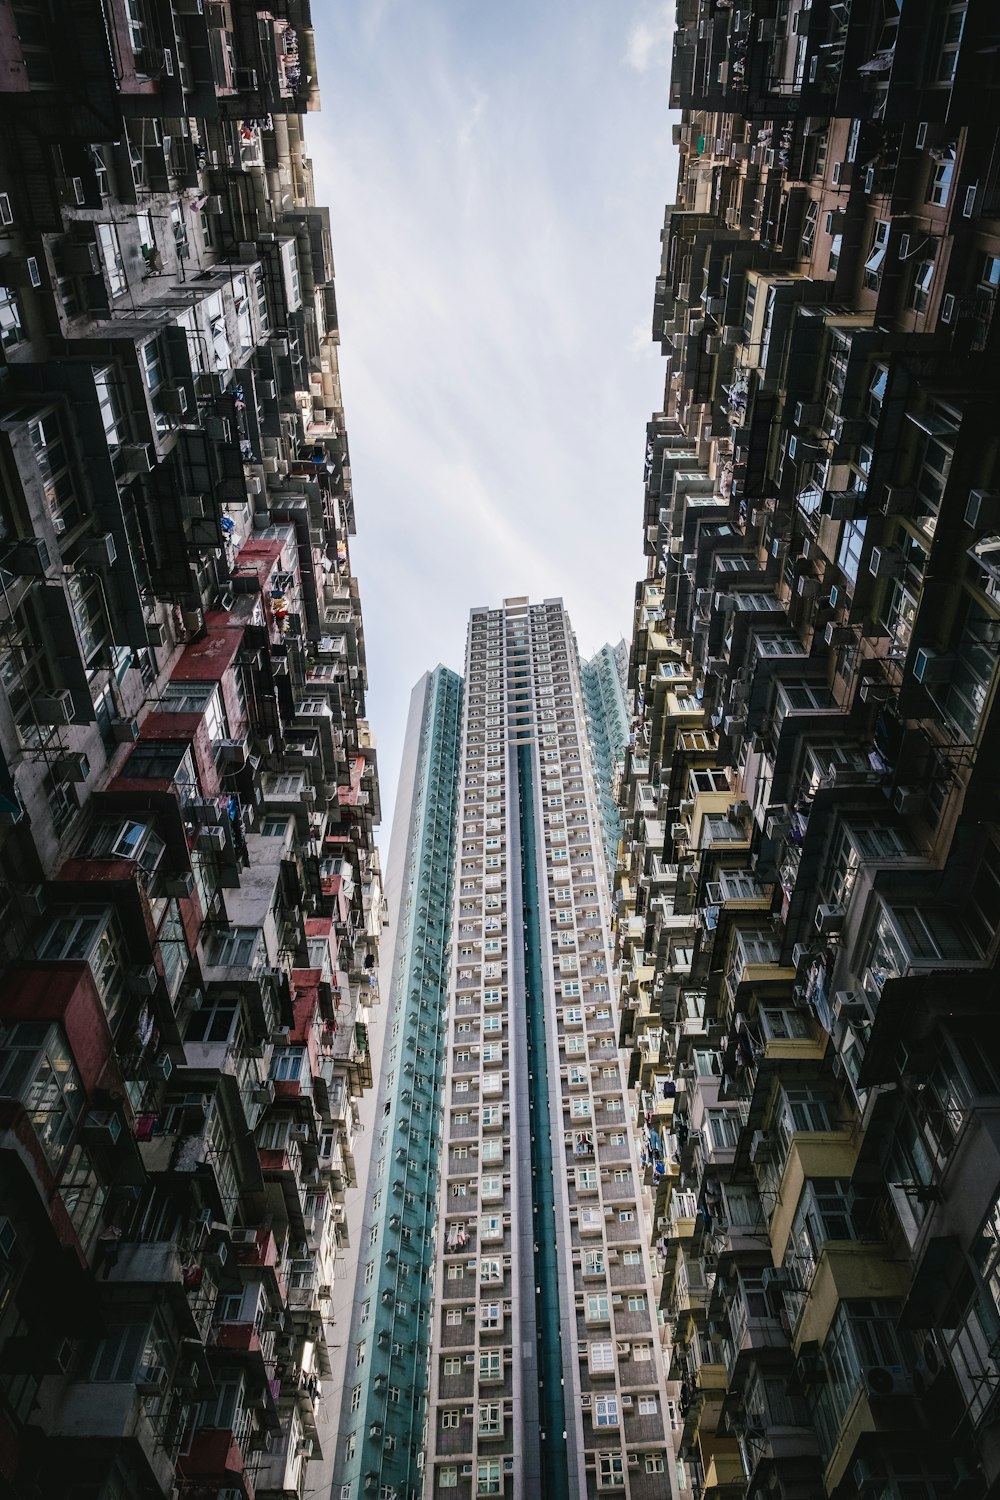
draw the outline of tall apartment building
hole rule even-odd
[[[667,210],[652,332],[668,358],[664,408],[648,425],[643,527],[648,574],[638,585],[630,676],[637,722],[626,770],[627,851],[618,871],[616,958],[623,970],[622,1040],[632,1048],[633,1110],[649,1122],[647,1200],[659,1227],[657,1294],[673,1326],[671,1375],[682,1381],[682,1461],[703,1496],[916,1500],[1000,1495],[1000,1300],[998,1296],[1000,1044],[996,1015],[1000,864],[995,776],[1000,470],[992,417],[998,398],[996,293],[1000,280],[1000,149],[995,6],[977,3],[819,4],[678,4],[671,100],[681,108],[678,201]]]
[[[609,954],[610,908],[599,803],[588,746],[581,676],[574,638],[562,602],[509,599],[501,609],[474,609],[467,642],[443,1131],[430,1381],[426,1494],[446,1500],[491,1496],[594,1497],[607,1492],[654,1499],[674,1487],[668,1413],[632,1135],[626,1113]]]
[[[386,875],[386,896],[395,925],[376,1106],[372,1123],[371,1164],[364,1188],[364,1218],[354,1256],[356,1268],[339,1412],[339,1427],[332,1495],[346,1497],[390,1493],[400,1500],[420,1495],[424,1453],[438,1177],[441,1149],[443,1064],[448,1023],[452,891],[458,818],[462,679],[441,666],[422,677],[411,697]]]
[[[319,103],[309,0],[80,1],[54,5],[0,2],[0,1385],[0,1492],[17,1500],[296,1500],[312,1492],[327,1414],[331,1291],[342,1255],[358,1096],[371,1082],[367,1041],[384,901],[372,830],[379,814],[375,754],[365,715],[365,639],[350,552],[355,513],[338,373],[338,334],[328,214],[314,203],[302,114]]]
[[[628,721],[625,698],[628,664],[628,645],[622,640],[615,646],[606,643],[592,658],[581,664],[581,681],[583,689],[589,741],[597,782],[608,872],[614,871],[622,829],[622,819],[618,801],[619,786],[628,736]]]

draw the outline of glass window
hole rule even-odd
[[[616,1396],[595,1396],[593,1401],[594,1423],[595,1427],[617,1427],[619,1423],[619,1413],[618,1400]]]
[[[61,1028],[42,1023],[16,1022],[5,1030],[0,1048],[0,1095],[21,1100],[29,1116],[37,1138],[53,1171],[58,1169],[86,1103],[78,1073]]]

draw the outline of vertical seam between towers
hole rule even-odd
[[[536,862],[535,813],[530,747],[522,744],[517,749],[518,794],[521,831],[522,923],[524,947],[529,1093],[531,1174],[535,1281],[536,1335],[538,1347],[540,1455],[546,1500],[568,1500],[569,1489],[565,1437],[565,1417],[555,1224],[555,1205],[541,951],[539,923],[539,892]]]

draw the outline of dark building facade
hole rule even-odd
[[[338,372],[338,330],[328,212],[315,205],[302,116],[319,103],[309,0],[70,0],[0,3],[0,1172],[0,1492],[88,1500],[293,1500],[315,1490],[330,1411],[328,1325],[332,1283],[345,1247],[344,1188],[352,1182],[357,1096],[371,1083],[367,1037],[384,903],[373,835],[379,796],[373,743],[365,718],[365,639],[350,552],[355,513]]]
[[[680,1382],[680,1457],[690,1487],[715,1500],[875,1496],[882,1500],[1000,1494],[1000,1159],[1000,992],[996,978],[1000,887],[996,769],[1000,472],[996,434],[1000,195],[998,15],[989,3],[679,0],[671,88],[681,162],[676,202],[666,210],[652,331],[666,358],[665,404],[646,429],[644,579],[638,584],[630,672],[633,720],[624,781],[626,841],[617,872],[617,946],[635,1111],[648,1133],[647,1203],[656,1223],[660,1303],[672,1328],[671,1377]]]

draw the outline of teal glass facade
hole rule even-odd
[[[589,661],[581,663],[581,684],[583,689],[591,752],[597,781],[609,878],[613,878],[622,825],[615,792],[616,779],[622,767],[628,735],[628,720],[625,696],[628,656],[628,647],[622,640],[616,647],[605,643]]]
[[[389,858],[388,886],[395,924],[388,1008],[362,1235],[357,1254],[357,1276],[332,1496],[393,1495],[398,1500],[415,1500],[421,1491],[435,1246],[433,1242],[441,1131],[440,1093],[446,1026],[452,892],[463,685],[460,676],[440,666],[423,678],[412,695]]]

